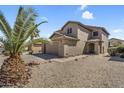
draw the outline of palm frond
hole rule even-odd
[[[36,16],[34,12],[31,12],[27,11],[22,7],[21,6],[18,12],[18,16],[17,16],[14,28],[14,32],[16,32],[14,34],[18,36],[18,39],[24,35],[24,33],[28,26],[30,26],[35,20],[35,18]],[[31,11],[31,10],[30,9],[30,11]]]
[[[20,7],[17,18],[16,17],[16,22],[14,28],[14,34],[16,42],[22,42],[19,40],[23,39],[24,36],[27,29],[31,26],[32,26],[33,22],[35,21],[36,15],[34,11],[32,10],[34,9],[29,8],[31,9],[27,9],[27,11],[25,10],[21,7]],[[20,43],[15,43],[17,44],[16,47],[15,51],[16,51],[19,44]]]
[[[11,44],[9,40],[7,39],[3,39],[5,38],[0,37],[0,43],[1,41],[4,45],[4,48],[5,50],[10,52],[11,54],[12,51]]]
[[[25,33],[25,38],[29,38],[31,35],[35,30],[36,28],[37,30],[37,27],[44,23],[48,22],[47,21],[43,21],[38,24],[34,25],[30,28],[28,30],[26,34]]]
[[[35,29],[39,26],[44,23],[46,23],[46,21],[42,21],[44,22],[41,22],[38,24],[32,26],[27,30],[23,39],[21,39],[21,41],[19,45],[18,46],[17,51],[20,51],[21,47],[26,40],[30,37],[33,32],[34,30],[35,32]]]
[[[4,44],[6,50],[13,54],[17,54],[17,53],[21,52],[22,49],[24,44],[29,38],[33,34],[37,35],[39,33],[38,26],[40,26],[42,24],[47,22],[48,21],[44,21],[38,24],[35,24],[36,16],[37,18],[37,13],[31,8],[26,9],[22,7],[20,7],[18,11],[18,15],[17,15],[15,24],[13,29],[11,29],[8,23],[2,13],[0,13],[0,29],[4,34],[6,37],[5,39],[1,38],[0,37],[0,41]]]
[[[0,12],[0,29],[7,38],[10,38],[11,36],[11,34],[12,30],[10,26],[6,20],[6,19],[1,11]]]

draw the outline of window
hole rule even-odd
[[[68,34],[72,33],[72,28],[68,28],[67,33]]]
[[[93,36],[98,36],[98,32],[96,31],[97,32],[93,32]]]

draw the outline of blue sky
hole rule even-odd
[[[42,5],[38,6],[23,6],[26,7],[32,7],[36,10],[39,15],[38,19],[37,17],[37,22],[39,22],[43,20],[43,19],[47,19],[48,21],[48,23],[44,24],[42,24],[39,28],[41,32],[40,31],[40,36],[43,37],[47,38],[55,31],[61,28],[66,22],[70,20],[79,21],[83,23],[84,24],[91,25],[102,26],[106,28],[111,35],[110,34],[110,38],[114,37],[115,38],[124,39],[124,6],[104,6],[98,5],[94,6],[92,5],[86,6],[82,5],[64,5],[66,6],[60,5],[57,6],[51,5],[52,6],[48,5],[49,6],[43,5],[45,6]],[[13,26],[18,10],[19,6],[2,6],[1,4],[0,9],[3,12],[11,26]],[[1,32],[0,31],[0,36],[3,36]]]

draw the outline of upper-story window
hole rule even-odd
[[[72,28],[68,28],[67,33],[68,34],[72,33]]]
[[[98,32],[96,30],[94,33],[93,31],[93,36],[98,36]]]

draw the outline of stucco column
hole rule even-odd
[[[95,53],[98,54],[99,54],[100,50],[99,47],[99,43],[97,42],[93,43],[95,44]]]
[[[58,54],[60,57],[64,57],[64,44],[63,46],[62,41],[60,41],[58,47]]]
[[[87,45],[86,50],[87,55],[89,52],[89,43],[87,43],[86,47]]]

